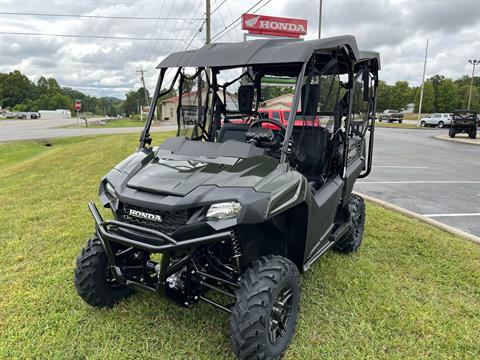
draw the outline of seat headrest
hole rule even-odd
[[[238,88],[238,106],[240,113],[248,113],[252,112],[254,96],[254,92],[255,90],[253,85],[243,85]]]
[[[316,115],[320,98],[320,84],[303,84],[301,91],[301,104],[302,114],[308,116],[312,116]]]

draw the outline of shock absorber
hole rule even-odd
[[[232,259],[238,273],[239,275],[240,273],[240,258],[242,255],[240,243],[237,233],[235,231],[231,231],[231,241],[232,255]]]

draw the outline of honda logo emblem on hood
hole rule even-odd
[[[129,211],[129,215],[135,217],[157,222],[162,222],[162,218],[161,215],[155,214],[153,214],[137,210],[131,209]]]

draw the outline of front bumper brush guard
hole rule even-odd
[[[232,235],[230,231],[226,231],[205,236],[178,241],[163,233],[155,230],[115,220],[108,220],[104,221],[97,208],[93,202],[89,202],[88,207],[94,219],[96,228],[96,234],[102,243],[114,277],[120,283],[136,289],[164,293],[163,286],[168,276],[177,271],[190,260],[196,249],[200,246],[228,239],[232,240]],[[158,276],[158,283],[156,288],[125,278],[116,262],[115,255],[110,244],[111,242],[119,244],[148,252],[163,254],[160,268],[155,270]],[[188,250],[187,254],[181,259],[170,265],[170,254],[177,250]],[[148,235],[161,245],[150,244],[140,240],[142,235]],[[114,231],[123,229],[130,230],[130,237],[123,236]],[[132,232],[140,234],[137,240]]]

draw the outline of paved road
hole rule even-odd
[[[134,133],[140,133],[143,127],[111,128],[61,128],[67,126],[76,125],[77,119],[54,119],[48,120],[44,119],[34,120],[4,120],[0,121],[0,142],[16,141],[21,140],[43,139],[59,137],[70,137],[90,135],[107,134]],[[163,131],[176,130],[176,126],[167,125],[153,128],[152,129],[153,132],[158,131]],[[97,118],[96,120],[101,120],[101,118]]]
[[[356,190],[432,218],[436,220],[458,228],[469,233],[480,236],[480,146],[460,143],[456,143],[433,139],[433,136],[443,134],[449,130],[444,129],[432,130],[418,130],[377,128],[376,133],[374,155],[374,167],[369,177],[359,180],[355,186]]]

